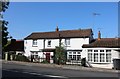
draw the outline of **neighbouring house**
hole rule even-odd
[[[14,54],[15,55],[21,54],[22,56],[24,53],[24,40],[18,40],[12,39],[10,43],[11,44],[7,44],[9,45],[5,48],[5,51],[7,55],[7,59],[10,59],[10,56]]]
[[[120,38],[101,38],[101,34],[102,33],[98,32],[98,38],[94,40],[89,44],[85,44],[82,46],[84,49],[85,56],[87,61],[94,67],[108,68],[112,68],[113,66],[113,59],[120,59]]]
[[[58,26],[55,31],[47,32],[35,32],[31,34],[24,39],[24,47],[25,53],[23,54],[29,58],[33,57],[34,59],[34,61],[41,62],[44,60],[46,60],[50,63],[54,63],[54,59],[53,58],[55,54],[55,50],[56,46],[59,46],[61,44],[67,52],[67,60],[69,60],[68,64],[71,64],[71,60],[72,61],[75,61],[73,62],[72,63],[73,65],[74,63],[74,62],[82,60],[81,59],[83,55],[84,57],[84,53],[82,53],[83,51],[83,47],[82,49],[83,44],[90,44],[91,41],[92,43],[93,38],[93,34],[92,29],[86,29],[70,30],[61,30],[60,32]]]

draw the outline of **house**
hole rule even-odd
[[[120,38],[101,38],[101,34],[99,30],[98,34],[98,38],[94,40],[89,44],[85,44],[82,46],[84,49],[85,54],[86,52],[85,56],[87,61],[94,67],[108,68],[112,68],[113,66],[113,59],[120,59]]]
[[[85,29],[69,30],[65,30],[59,31],[59,30],[58,26],[55,31],[47,32],[35,32],[31,34],[24,39],[24,46],[25,54],[23,54],[29,58],[33,57],[34,59],[34,61],[41,62],[44,60],[46,60],[51,63],[55,63],[54,62],[53,58],[55,54],[55,50],[56,46],[60,46],[60,45],[64,47],[67,52],[67,59],[69,60],[73,60],[77,61],[81,59],[81,56],[85,53],[82,53],[83,49],[83,47],[82,49],[83,44],[89,44],[93,39],[93,34],[92,29]]]
[[[11,39],[10,45],[9,43],[7,46],[6,48],[5,46],[5,50],[7,58],[7,59],[5,60],[10,59],[10,54],[12,56],[14,53],[15,55],[22,54],[23,56],[24,52],[24,40],[19,40]]]

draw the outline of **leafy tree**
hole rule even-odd
[[[59,46],[61,47],[56,47],[55,54],[55,62],[59,64],[65,64],[66,60],[66,49],[65,51],[64,47]]]
[[[7,29],[8,22],[4,20],[3,19],[3,12],[7,11],[5,10],[8,9],[9,5],[9,2],[7,0],[6,2],[3,0],[1,1],[0,2],[0,19],[1,17],[0,22],[0,30],[2,34],[2,40],[1,38],[2,42],[2,48],[4,51],[4,47],[7,45],[8,39],[8,38],[12,38],[10,37],[8,37],[9,32],[7,31],[8,27]]]

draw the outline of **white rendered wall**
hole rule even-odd
[[[92,49],[93,51],[93,52],[89,52],[90,53],[98,53],[98,54],[102,53],[106,54],[106,50],[111,50],[111,53],[110,51],[111,55],[111,62],[98,62],[100,61],[96,62],[89,62],[93,67],[106,68],[107,68],[111,69],[113,66],[113,59],[118,59],[119,57],[119,52],[114,50],[117,50],[118,48],[84,48],[82,54],[81,52],[81,56],[82,58],[86,58],[87,62],[88,60],[88,52],[87,50],[91,50]],[[98,55],[98,60],[101,60],[99,59],[100,57],[99,56],[101,55]],[[100,52],[100,50],[104,50],[104,52]],[[94,52],[95,51],[93,50],[98,50],[98,52]],[[106,58],[105,59],[106,61]]]
[[[82,45],[85,44],[89,44],[89,38],[71,38],[70,41],[70,46],[66,46],[68,47],[65,49],[70,50],[77,50],[82,49]]]

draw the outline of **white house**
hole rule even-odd
[[[120,59],[120,38],[101,38],[101,34],[102,33],[98,32],[98,38],[96,39],[93,38],[93,34],[92,29],[87,29],[69,30],[65,30],[59,31],[58,27],[57,26],[56,31],[48,32],[35,32],[26,37],[24,41],[24,48],[25,54],[23,54],[29,58],[33,57],[34,59],[34,61],[43,62],[41,61],[46,60],[51,63],[55,63],[54,62],[53,58],[55,54],[55,50],[56,46],[59,46],[60,44],[65,48],[67,52],[67,56],[66,56],[68,61],[65,63],[70,64],[80,64],[81,57],[82,58],[86,58],[88,64],[92,65],[94,67],[108,68],[112,68],[113,66],[113,59]]]
[[[101,34],[99,31],[98,35],[98,39],[92,40],[94,41],[89,44],[84,44],[82,47],[84,48],[84,52],[87,54],[84,54],[86,58],[87,61],[94,67],[108,68],[112,68],[113,66],[113,59],[120,59],[120,38],[101,38]]]
[[[65,30],[59,31],[58,27],[57,26],[56,31],[48,32],[36,32],[31,34],[25,38],[24,43],[25,56],[29,57],[33,56],[34,57],[34,61],[38,61],[40,62],[44,61],[40,59],[44,59],[51,63],[53,63],[53,58],[55,50],[55,47],[60,45],[60,41],[62,45],[67,51],[67,59],[72,60],[80,60],[82,58],[82,54],[83,48],[82,49],[83,44],[88,44],[93,40],[93,36],[92,29],[86,29],[70,30]]]

